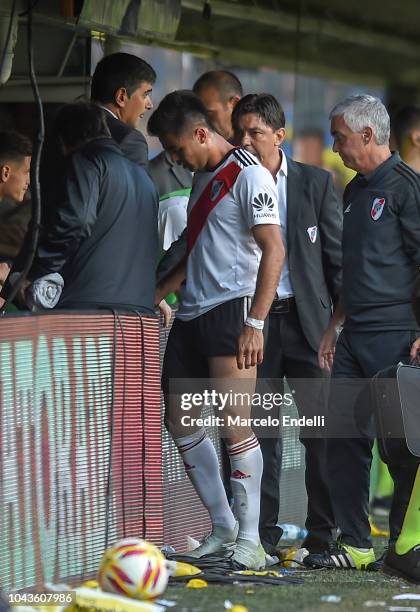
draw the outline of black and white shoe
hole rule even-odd
[[[345,569],[368,570],[371,565],[375,562],[375,555],[373,549],[359,549],[343,543],[336,542],[329,545],[329,549],[321,553],[310,554],[303,559],[304,566],[315,568],[340,569]]]

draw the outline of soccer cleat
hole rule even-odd
[[[238,538],[233,548],[233,553],[230,559],[235,570],[260,570],[265,568],[266,562],[266,553],[261,543],[257,544],[249,540]]]
[[[402,555],[397,554],[394,546],[390,547],[387,552],[384,563],[383,571],[388,575],[402,578],[408,582],[420,585],[420,545],[417,545],[406,553]]]
[[[189,556],[199,558],[205,555],[213,554],[222,554],[225,547],[234,543],[237,537],[239,527],[237,522],[233,530],[217,525],[213,526],[212,532],[203,539],[199,546],[188,553]]]
[[[322,553],[308,555],[303,560],[304,566],[315,568],[342,569],[347,569],[368,570],[368,566],[375,562],[375,556],[373,548],[362,550],[347,544],[337,542],[330,545],[329,550]]]

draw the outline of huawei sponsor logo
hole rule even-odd
[[[253,206],[257,211],[261,211],[266,208],[267,209],[273,210],[274,208],[274,203],[271,197],[266,193],[261,193],[255,197],[253,201]]]

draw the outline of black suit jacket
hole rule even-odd
[[[314,350],[318,350],[321,338],[330,320],[332,305],[336,303],[339,297],[342,277],[342,254],[341,250],[342,230],[342,208],[335,193],[331,174],[324,170],[294,161],[287,157],[288,170],[287,181],[287,252],[291,283],[296,301],[298,315],[305,337]]]
[[[149,162],[148,171],[157,188],[160,198],[177,190],[191,187],[192,183],[192,173],[179,164],[175,164],[171,159],[167,151],[163,151],[155,157]]]
[[[148,146],[145,138],[141,132],[129,126],[113,116],[107,111],[105,111],[107,123],[113,139],[119,146],[127,158],[141,166],[147,167],[148,163]]]

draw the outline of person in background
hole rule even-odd
[[[13,202],[20,205],[24,201],[30,182],[30,169],[32,150],[32,144],[30,140],[21,134],[15,131],[4,131],[0,133],[0,206],[5,201]],[[10,261],[7,257],[7,261],[0,261],[0,286],[2,287],[10,271]],[[0,306],[4,304],[4,300],[2,297]],[[2,242],[5,238],[3,233],[1,238]],[[13,235],[11,238],[16,239]]]
[[[325,136],[322,130],[314,128],[306,128],[297,132],[293,141],[293,156],[296,161],[322,168],[330,172],[333,178],[334,186],[337,193],[341,198],[348,182],[355,176],[353,171],[345,167],[341,160],[332,152],[331,148],[325,146]]]
[[[391,121],[391,137],[392,143],[399,152],[403,161],[414,170],[419,173],[420,171],[420,106],[407,106],[398,111]]]
[[[200,99],[206,109],[213,126],[218,133],[231,143],[233,134],[231,118],[233,110],[240,99],[243,95],[243,91],[241,83],[237,77],[231,72],[224,70],[213,70],[205,73],[199,77],[193,86],[193,90]]]

